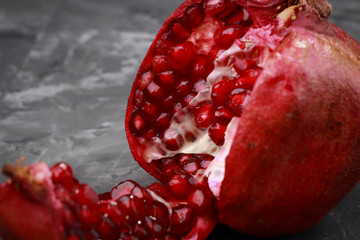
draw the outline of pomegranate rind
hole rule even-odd
[[[20,167],[13,172],[12,180],[4,183],[0,184],[0,235],[3,240],[37,240],[42,239],[65,240],[65,233],[60,221],[60,214],[61,204],[54,198],[53,187],[50,177],[50,171],[44,163],[39,163],[32,166],[26,167]]]
[[[326,22],[328,27],[325,31],[334,33],[331,35],[311,32],[302,28],[289,29],[291,32],[276,49],[266,63],[241,118],[229,154],[226,159],[225,177],[222,183],[219,204],[219,221],[239,231],[256,236],[267,237],[301,232],[313,226],[341,201],[360,179],[360,48],[357,42],[338,28]]]

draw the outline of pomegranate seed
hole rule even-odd
[[[132,230],[133,234],[137,236],[138,237],[140,238],[138,239],[147,239],[148,234],[149,234],[145,227],[144,227],[139,224],[137,224],[133,230],[133,232]]]
[[[225,132],[227,127],[218,123],[215,123],[210,127],[208,131],[209,135],[212,140],[216,145],[221,146],[224,144],[225,136]]]
[[[143,106],[144,100],[144,94],[139,88],[137,89],[136,90],[134,94],[133,103],[137,108],[138,109],[139,109]]]
[[[133,190],[137,185],[137,184],[132,181],[128,181],[130,180],[122,182],[115,187],[111,190],[111,196],[113,200],[115,200],[123,196],[130,195]]]
[[[182,165],[184,165],[190,162],[193,162],[197,160],[197,157],[193,155],[188,154],[185,154],[181,155],[179,159],[179,163]]]
[[[204,18],[204,11],[201,5],[201,4],[196,3],[189,6],[185,11],[183,19],[184,19],[185,24],[189,26],[191,28],[195,28],[200,25]]]
[[[188,192],[191,188],[191,186],[186,176],[184,175],[175,175],[169,180],[168,185],[172,192],[177,195],[180,196],[186,196]]]
[[[146,126],[146,123],[144,119],[140,115],[138,112],[133,112],[131,117],[130,126],[131,131],[133,134],[133,135],[138,137],[141,136],[142,133]]]
[[[169,95],[163,102],[163,103],[166,107],[170,107],[173,106],[175,99],[176,98],[172,95]]]
[[[140,240],[140,237],[139,239],[136,235],[135,237],[131,232],[122,232],[120,235],[120,239],[123,240]]]
[[[183,166],[183,170],[184,170],[189,173],[192,174],[196,173],[199,168],[198,163],[194,162],[190,162],[188,163]]]
[[[194,110],[195,120],[198,127],[203,128],[208,128],[213,122],[214,118],[214,114],[213,105],[210,103],[204,102],[206,103],[198,103],[200,104],[196,106]]]
[[[89,208],[85,205],[81,205],[83,206],[77,206],[77,214],[85,228],[91,228],[92,225],[96,224],[98,219],[97,216],[97,212],[92,209]]]
[[[109,203],[103,203],[99,205],[99,213],[102,214],[107,214],[110,219],[117,225],[123,222],[125,218],[125,216],[120,210],[117,202],[111,202]]]
[[[141,77],[139,79],[139,83],[138,85],[140,90],[143,91],[145,90],[148,85],[152,82],[155,76],[156,75],[152,72],[150,71],[146,71],[148,72],[143,73]]]
[[[170,150],[174,151],[179,150],[182,146],[184,141],[182,136],[176,131],[175,130],[171,130],[166,132],[163,138],[163,143],[168,150]]]
[[[232,111],[235,116],[241,116],[243,108],[243,103],[247,95],[247,93],[242,89],[235,89],[232,94],[228,103],[228,105]]]
[[[148,94],[150,97],[159,101],[161,101],[166,97],[165,94],[164,90],[157,84],[155,82],[151,82],[147,87],[146,90]]]
[[[155,137],[156,137],[158,133],[156,129],[155,131],[155,129],[151,127],[151,128],[146,131],[143,136],[145,139],[150,141],[151,140]]]
[[[237,87],[241,87],[242,88],[251,90],[253,87],[257,79],[257,77],[243,76],[245,77],[241,77],[236,80],[237,83],[236,84]]]
[[[192,84],[191,81],[184,79],[182,79],[178,84],[176,88],[176,92],[183,96],[187,94],[191,91]]]
[[[160,82],[164,84],[166,86],[172,85],[172,84],[176,83],[177,80],[174,72],[172,71],[165,71],[167,72],[163,72],[158,75]]]
[[[209,196],[206,194],[204,189],[194,189],[190,194],[188,197],[188,202],[190,207],[196,211],[202,213],[206,212],[207,211],[211,211],[212,206],[212,196]]]
[[[214,66],[213,62],[205,55],[203,54],[197,54],[199,55],[195,55],[193,60],[190,66],[190,72],[191,76],[198,77],[196,78],[201,78],[205,77],[213,70]]]
[[[168,192],[164,187],[164,186],[157,182],[154,183],[147,187],[147,189],[148,189],[154,192],[161,197],[165,199],[170,197]]]
[[[231,112],[227,107],[223,106],[219,106],[215,112],[215,116],[216,120],[223,124],[228,124],[231,120],[233,116]]]
[[[153,115],[156,114],[157,110],[157,105],[153,103],[149,102],[145,102],[144,105],[143,109],[145,113],[149,115]]]
[[[241,59],[237,58],[234,62],[233,67],[234,65],[234,68],[238,74],[243,74],[243,71],[249,68],[253,69],[254,68],[258,68],[256,61],[255,61],[251,59]]]
[[[205,11],[208,16],[213,16],[225,10],[225,1],[223,0],[210,0],[205,2],[204,3],[204,7]]]
[[[50,169],[52,174],[51,176],[53,183],[63,185],[61,186],[67,187],[67,188],[71,186],[73,181],[73,173],[71,168],[67,163],[61,162],[56,164]]]
[[[183,109],[183,105],[181,103],[178,103],[174,104],[173,114],[176,114],[174,113],[181,111],[179,110]]]
[[[228,101],[229,97],[229,95],[233,89],[235,85],[234,81],[225,78],[220,81],[216,83],[213,85],[211,94],[211,98],[214,104],[219,106],[224,104],[224,103]]]
[[[225,18],[229,15],[235,11],[238,12],[237,9],[239,6],[236,2],[236,0],[225,0],[225,7],[224,12],[223,10],[220,14],[219,12],[218,18],[223,19],[221,20],[227,21],[223,18]]]
[[[203,169],[207,169],[211,163],[212,162],[212,158],[211,160],[206,159],[202,161],[201,160],[200,167]]]
[[[193,43],[187,41],[174,47],[170,52],[170,56],[169,57],[171,66],[176,69],[182,69],[189,65],[195,53],[195,51]]]
[[[159,55],[167,55],[170,48],[171,48],[175,45],[173,41],[170,38],[171,33],[168,33],[164,38],[160,38],[155,44],[154,51],[155,52]]]
[[[76,202],[82,205],[90,206],[96,205],[99,199],[98,200],[98,196],[96,193],[89,185],[85,184],[78,184],[74,189],[74,198]]]
[[[103,239],[106,238],[111,239],[115,239],[115,236],[114,236],[116,232],[115,230],[116,230],[115,224],[107,217],[107,214],[100,216],[100,220],[98,224],[97,230],[100,235]]]
[[[167,229],[160,224],[150,218],[151,217],[146,216],[145,219],[145,224],[146,226],[154,236],[162,236],[165,231]]]
[[[167,56],[163,55],[156,55],[153,57],[152,64],[152,70],[156,73],[164,72],[165,71],[169,70],[169,62]]]
[[[154,201],[148,213],[148,215],[152,217],[156,222],[161,224],[164,228],[167,228],[169,221],[169,211],[167,207],[162,203],[158,201]]]
[[[173,209],[173,213],[171,217],[171,221],[172,225],[171,227],[171,231],[176,235],[184,234],[186,232],[190,230],[195,221],[194,214],[192,210],[186,205],[179,205]]]
[[[239,26],[230,26],[228,27],[223,27],[219,29],[215,37],[215,41],[218,46],[222,49],[228,49],[232,45],[235,40],[240,38],[245,35],[246,31],[247,30]]]
[[[155,122],[156,126],[156,128],[162,131],[166,130],[170,125],[170,117],[168,113],[161,113],[158,118],[157,118]]]
[[[67,238],[67,240],[80,240],[80,238],[76,235],[69,235]]]
[[[245,14],[244,10],[240,11],[239,10],[227,17],[225,21],[227,25],[239,25],[244,26],[247,20],[245,16]]]
[[[133,195],[133,196],[143,200],[144,202],[151,199],[150,198],[150,197],[146,190],[140,187],[135,187],[133,190],[131,195]]]
[[[64,209],[62,212],[62,220],[66,227],[70,227],[74,224],[76,220],[75,221],[74,214],[69,210],[71,209],[65,208]]]
[[[170,26],[170,31],[174,36],[174,40],[177,42],[181,42],[185,40],[189,37],[191,32],[189,30],[184,24],[182,20],[183,19],[175,19]]]

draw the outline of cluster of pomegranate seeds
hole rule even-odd
[[[182,17],[172,20],[167,31],[155,44],[151,65],[140,77],[133,98],[133,110],[130,122],[130,130],[135,137],[148,141],[154,141],[156,137],[160,139],[167,150],[178,151],[186,141],[185,137],[176,131],[166,132],[171,125],[174,115],[183,109],[190,106],[199,93],[206,88],[211,88],[211,98],[203,102],[197,102],[190,112],[195,119],[196,124],[199,129],[208,129],[209,136],[216,145],[223,146],[225,133],[228,124],[233,117],[241,115],[244,100],[250,92],[261,69],[257,66],[256,62],[241,55],[231,63],[238,75],[233,79],[225,78],[211,85],[207,79],[210,73],[214,71],[216,56],[228,49],[236,42],[241,48],[245,48],[245,43],[239,40],[244,36],[252,22],[247,12],[233,0],[215,1],[205,0],[200,3],[193,4],[187,7]],[[213,30],[214,40],[206,42],[207,26],[209,22],[217,28]]]
[[[168,185],[164,187],[157,182],[146,189],[129,180],[121,183],[108,192],[98,195],[94,191],[89,185],[79,183],[74,177],[70,166],[65,163],[58,163],[51,168],[53,182],[55,186],[55,192],[58,199],[63,203],[62,220],[65,229],[67,240],[130,239],[178,239],[190,231],[199,215],[213,211],[212,203],[214,198],[204,182],[199,180],[195,181],[195,174],[200,173],[198,169],[206,169],[213,157],[205,155],[179,155],[172,158],[167,158],[160,161],[161,167],[169,181]],[[176,198],[170,197],[175,195]]]

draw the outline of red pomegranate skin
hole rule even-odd
[[[235,229],[252,235],[264,237],[301,232],[313,226],[341,201],[344,196],[356,185],[360,178],[360,50],[358,43],[340,29],[330,23],[312,8],[297,15],[297,20],[287,30],[288,34],[274,52],[264,67],[241,118],[229,154],[226,159],[225,177],[222,185],[219,206],[219,217],[220,221]],[[313,17],[317,24],[314,30],[310,23]]]
[[[269,25],[276,26],[274,31],[281,40],[267,61],[258,79],[248,102],[239,121],[229,154],[226,158],[225,177],[222,183],[219,201],[219,221],[239,231],[256,236],[265,237],[301,232],[314,225],[342,200],[360,179],[360,47],[357,42],[327,19],[331,11],[331,7],[326,0],[308,1],[253,1],[237,0],[251,16],[255,27],[259,27]],[[139,77],[151,65],[155,44],[158,39],[164,38],[167,28],[171,21],[183,15],[185,9],[191,4],[202,2],[197,0],[190,0],[183,3],[166,21],[160,30],[143,61],[130,94],[129,103],[132,101]],[[133,104],[128,104],[125,122],[127,137],[132,154],[138,163],[147,171],[162,182],[162,174],[143,159],[141,154],[143,150],[129,129],[129,122],[133,108]],[[289,11],[281,15],[277,7],[281,4],[290,5]]]

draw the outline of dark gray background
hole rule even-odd
[[[28,163],[45,161],[51,164],[60,161],[70,162],[79,181],[89,183],[98,192],[109,191],[114,184],[126,179],[133,179],[145,186],[155,181],[132,160],[124,133],[124,117],[128,93],[137,70],[153,38],[165,19],[182,1],[177,0],[6,0],[0,0],[0,163],[13,162],[21,156],[26,156]],[[279,237],[275,239],[353,240],[360,239],[360,185],[316,226],[304,233],[294,236]],[[332,20],[360,42],[360,0],[332,0],[333,8]],[[232,231],[220,225],[208,239],[255,239]],[[6,180],[0,176],[0,181]]]

